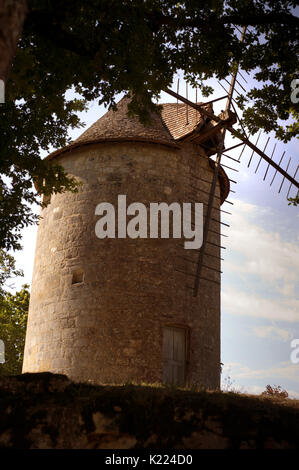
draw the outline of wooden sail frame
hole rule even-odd
[[[233,124],[239,119],[233,104],[233,94],[235,90],[235,84],[240,82],[237,81],[238,68],[232,76],[230,84],[226,79],[230,86],[227,95],[208,102],[200,104],[194,103],[175,92],[169,89],[163,90],[168,94],[176,98],[177,102],[180,101],[197,110],[202,117],[208,118],[216,123],[199,136],[200,141],[204,141],[210,136],[216,135],[216,133],[220,133],[220,139],[217,148],[217,152],[212,181],[209,196],[203,231],[203,243],[200,249],[195,274],[191,273],[184,274],[194,276],[193,292],[194,296],[198,295],[200,280],[203,279],[206,281],[215,282],[215,280],[202,277],[202,268],[210,268],[204,262],[204,257],[206,253],[206,247],[208,243],[208,235],[210,231],[210,220],[216,220],[212,218],[212,214],[219,169],[222,155],[225,155],[224,152],[243,145],[242,154],[246,146],[252,149],[252,155],[249,164],[250,164],[253,154],[256,153],[261,157],[255,171],[256,174],[262,160],[266,161],[268,165],[264,178],[264,180],[270,166],[276,170],[274,178],[278,171],[283,177],[279,190],[280,192],[286,178],[290,183],[288,195],[293,184],[299,191],[299,182],[295,180],[299,165],[293,177],[288,172],[288,170],[291,159],[289,161],[285,171],[280,165],[281,161],[278,164],[273,161],[273,155],[275,150],[275,146],[270,158],[265,152],[269,139],[269,137],[263,151],[250,141],[242,125],[243,134],[233,128]],[[206,105],[220,100],[226,98],[226,104],[225,111],[218,116],[215,115],[210,111],[205,108]],[[242,142],[225,150],[225,137],[227,130]],[[246,32],[246,27],[243,27],[240,40],[242,42]],[[191,135],[188,140],[194,140],[198,141],[195,136]],[[233,106],[234,112],[230,111]]]

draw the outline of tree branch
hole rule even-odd
[[[30,12],[27,17],[25,24],[25,28],[29,27],[29,28],[48,40],[55,44],[58,48],[67,50],[85,58],[93,59],[97,51],[91,48],[87,49],[82,45],[82,41],[75,35],[65,30],[51,17],[45,14],[38,12]]]
[[[168,16],[157,13],[148,15],[149,20],[153,25],[158,26],[169,25],[178,27],[193,27],[202,28],[208,26],[212,26],[218,23],[219,25],[236,24],[242,26],[256,26],[261,25],[282,24],[299,27],[299,18],[290,14],[281,12],[271,12],[262,14],[254,11],[250,12],[245,11],[244,14],[238,13],[240,14],[223,15],[222,17],[218,17],[213,13],[205,20],[199,18],[193,19],[188,19],[181,21],[172,16]]]

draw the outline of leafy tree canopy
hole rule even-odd
[[[28,205],[38,199],[32,187],[33,178],[45,194],[76,189],[75,181],[66,176],[62,168],[56,165],[51,166],[39,157],[39,151],[67,144],[67,129],[81,126],[76,112],[86,109],[89,101],[96,99],[101,103],[113,105],[115,94],[125,91],[132,94],[131,112],[137,113],[144,121],[153,105],[151,99],[156,98],[163,89],[170,87],[175,73],[180,69],[188,82],[201,88],[204,95],[209,95],[206,80],[214,76],[220,80],[232,72],[237,60],[242,69],[252,74],[260,85],[248,91],[246,97],[239,98],[239,104],[244,107],[244,120],[251,133],[262,127],[267,132],[274,130],[278,138],[286,142],[298,134],[298,106],[290,101],[291,83],[298,72],[298,19],[293,11],[298,2],[285,0],[190,0],[182,2],[151,0],[28,0],[26,16],[16,55],[6,83],[6,103],[0,107],[0,156],[1,160],[0,211],[1,220],[0,245],[5,248],[18,248],[21,228],[35,220]],[[248,25],[244,43],[240,43],[237,28]],[[78,93],[83,99],[67,99],[66,92],[71,89]],[[293,123],[282,127],[280,122],[290,118]]]
[[[20,374],[22,370],[22,366],[24,349],[26,328],[30,294],[28,285],[24,284],[21,290],[13,294],[7,292],[0,296],[0,338],[4,344],[4,363],[0,363],[0,375],[11,375]]]
[[[11,283],[14,277],[23,275],[22,271],[16,269],[14,258],[0,249],[0,339],[3,343],[0,346],[0,375],[9,375],[21,373],[24,347],[25,336],[30,294],[28,285],[23,285],[22,289],[14,294],[7,291],[7,289]],[[4,363],[2,363],[2,352],[1,347],[4,343]]]

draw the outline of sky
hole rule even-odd
[[[233,213],[221,219],[231,226],[222,231],[229,237],[222,240],[227,249],[223,250],[221,304],[221,354],[223,366],[222,379],[222,389],[247,393],[260,394],[268,384],[279,386],[288,391],[290,398],[299,398],[299,363],[295,364],[291,363],[291,341],[299,338],[299,209],[288,204],[285,198],[290,185],[285,181],[280,194],[278,192],[282,179],[278,174],[270,187],[274,172],[273,167],[269,169],[266,180],[262,181],[268,164],[263,160],[255,174],[255,170],[260,158],[255,154],[248,169],[248,164],[252,151],[247,147],[242,155],[240,164],[223,157],[223,163],[239,170],[238,172],[226,169],[228,176],[238,183],[230,186],[236,193],[231,193],[228,198],[233,204],[224,203],[223,209]],[[14,289],[19,288],[24,282],[31,283],[37,227],[29,227],[23,231],[23,250],[15,254],[18,266],[24,270],[24,278],[15,280]],[[283,151],[287,151],[281,166],[285,168],[289,157],[293,157],[288,172],[294,174],[298,161],[298,143],[294,141],[284,144],[278,141],[271,135],[266,154],[271,155],[275,142],[277,146],[273,158],[278,163]],[[106,112],[105,108],[93,102],[87,112],[79,113],[87,128]],[[213,79],[211,83],[215,89],[214,93],[208,100],[222,96],[225,92]],[[214,104],[214,114],[219,114],[226,104],[222,101]],[[160,103],[176,101],[171,97],[162,92]],[[70,138],[74,139],[82,133],[84,129],[69,131]],[[263,149],[268,137],[262,133],[258,147]],[[180,93],[186,97],[186,86],[180,76]],[[227,135],[226,148],[235,144],[236,140]],[[195,90],[188,88],[188,98],[195,101]],[[235,158],[240,156],[240,148],[228,153]],[[246,77],[248,82],[247,86],[253,85],[251,77]],[[174,80],[172,90],[177,91],[177,81]],[[293,197],[296,193],[293,187],[289,195]],[[207,101],[198,94],[198,101]],[[255,143],[257,134],[250,139]],[[122,95],[116,98],[117,102]]]

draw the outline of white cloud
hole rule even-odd
[[[227,247],[231,251],[230,260],[226,265],[226,269],[237,271],[240,273],[256,275],[262,281],[270,284],[274,283],[281,293],[286,296],[290,295],[293,291],[295,284],[299,279],[299,248],[297,244],[283,241],[278,231],[276,232],[267,231],[259,225],[263,223],[263,217],[272,213],[271,209],[258,207],[254,205],[235,200],[234,214],[233,214]],[[235,260],[234,255],[242,255],[242,262]],[[278,229],[279,227],[279,220],[277,220]]]
[[[277,286],[278,291],[283,295],[286,296],[293,296],[295,293],[295,288],[294,284],[289,284],[287,283],[282,286],[284,287],[279,287]]]
[[[288,390],[289,398],[298,399],[299,401],[299,392],[297,391],[292,390]]]
[[[285,380],[289,380],[293,382],[299,383],[299,364],[292,364],[291,361],[283,361],[274,366],[268,368],[258,369],[252,369],[249,367],[239,363],[230,363],[226,364],[226,368],[231,371],[230,372],[233,378],[244,379],[265,379],[268,383],[270,380],[272,385],[280,385],[279,381]]]
[[[234,199],[234,208],[227,246],[227,258],[223,264],[224,272],[222,295],[222,308],[224,321],[228,320],[224,315],[245,316],[261,319],[266,319],[271,324],[259,325],[260,321],[253,326],[251,331],[256,336],[262,338],[268,338],[273,341],[290,341],[293,336],[291,329],[295,323],[299,324],[299,299],[296,295],[298,291],[299,279],[299,247],[297,242],[285,241],[286,229],[274,209],[257,206]],[[280,386],[288,391],[290,398],[299,398],[299,364],[292,364],[291,360],[278,363],[271,367],[265,367],[262,356],[256,369],[237,362],[225,365],[222,377],[230,377],[231,389],[256,394],[263,393],[267,384]],[[225,277],[226,273],[231,274],[229,280]],[[275,322],[285,322],[282,326]],[[278,345],[273,342],[273,348]]]
[[[224,312],[235,315],[247,315],[253,317],[264,318],[275,321],[279,320],[289,322],[299,321],[299,298],[295,299],[296,285],[299,281],[299,247],[296,243],[284,242],[278,232],[268,231],[257,224],[263,225],[264,217],[274,216],[272,209],[265,207],[259,207],[253,204],[235,200],[235,211],[228,241],[228,259],[223,265],[225,272],[238,273],[238,278],[244,282],[247,290],[223,283],[222,302]],[[272,328],[266,333],[279,336],[283,339],[289,337],[284,330],[279,331]],[[273,294],[273,298],[269,299],[264,295],[259,293],[263,287]],[[260,330],[260,334],[266,334],[265,331]]]
[[[299,322],[299,300],[291,298],[281,298],[274,300],[264,298],[255,294],[247,293],[231,287],[224,287],[222,294],[222,308],[224,313],[241,316],[248,316],[262,318],[275,321],[295,322]]]
[[[266,389],[266,385],[279,386],[287,391],[290,399],[299,399],[299,388],[296,390],[286,385],[289,383],[299,383],[299,365],[294,365],[288,362],[282,362],[273,367],[255,370],[250,368],[243,364],[236,362],[224,364],[222,375],[222,390],[232,391],[244,393],[260,395]],[[252,380],[261,380],[265,381],[263,385],[249,384],[248,383],[244,386],[239,384]]]
[[[261,386],[253,385],[249,385],[247,386],[246,387],[246,393],[256,395],[260,395],[265,389],[265,387]]]
[[[249,385],[247,386],[242,388],[241,392],[244,393],[255,395],[261,395],[262,392],[264,392],[266,387],[255,385]],[[299,399],[299,392],[294,390],[287,390],[288,394],[288,397],[292,399]]]
[[[292,339],[293,335],[291,332],[285,329],[276,327],[274,326],[259,326],[253,328],[253,331],[255,335],[261,338],[272,337],[270,338],[277,339],[283,341],[289,341]]]

